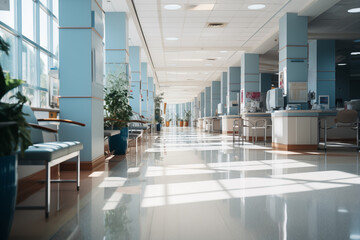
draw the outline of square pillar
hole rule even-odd
[[[145,62],[141,62],[141,110],[140,114],[147,118],[149,114],[148,113],[148,84],[147,67],[147,63]]]
[[[241,90],[242,98],[241,96],[242,102],[240,99],[241,103],[241,111],[243,112],[245,109],[245,104],[246,94],[249,92],[259,92],[260,90],[259,73],[259,55],[257,54],[250,53],[246,53],[242,55],[241,62]]]
[[[204,104],[204,116],[206,117],[210,117],[211,115],[211,87],[206,87],[205,90],[204,101],[205,99]]]
[[[86,127],[80,127],[69,124],[61,124],[58,138],[62,141],[80,141],[84,146],[81,155],[81,162],[89,162],[89,166],[92,167],[94,161],[103,159],[104,145],[103,138],[104,134],[103,125],[103,89],[104,55],[103,38],[104,34],[103,23],[103,12],[101,8],[90,0],[81,0],[77,1],[67,0],[61,0],[59,3],[59,50],[61,54],[59,56],[59,74],[61,83],[60,94],[60,118],[72,120],[85,123]]]
[[[203,118],[205,115],[205,91],[203,91],[202,93],[201,91],[200,98],[200,118]]]
[[[222,72],[221,75],[221,101],[223,108],[223,114],[226,113],[227,113],[227,104],[226,100],[227,96],[227,72]]]
[[[154,115],[154,90],[153,77],[148,77],[148,117],[151,121],[153,119]]]
[[[239,113],[239,107],[240,106],[232,104],[234,103],[238,100],[237,98],[240,93],[241,75],[241,68],[239,67],[229,67],[228,73],[227,90],[227,115],[238,115]],[[240,102],[236,103],[239,104],[239,103]]]
[[[308,37],[308,21],[307,17],[299,16],[295,13],[287,13],[280,19],[279,28],[279,87],[283,87],[286,95],[286,102],[300,104],[302,109],[307,109],[307,96],[308,74],[308,47],[307,43]]]
[[[140,56],[140,52],[141,50],[139,46],[130,46],[129,49],[129,57],[131,73],[130,86],[130,88],[132,99],[129,100],[131,106],[133,111],[140,114],[141,112],[141,71]]]
[[[216,111],[219,103],[221,103],[221,82],[219,81],[214,81],[212,82],[211,91],[211,116],[216,116]]]

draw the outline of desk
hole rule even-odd
[[[240,115],[222,115],[224,116],[220,116],[221,120],[221,123],[222,127],[221,127],[223,135],[224,134],[232,134],[233,132],[233,124],[234,120],[236,120],[240,118]]]
[[[205,131],[212,132],[220,132],[221,134],[221,118],[217,117],[204,117],[205,127]]]
[[[272,146],[274,149],[289,150],[315,150],[318,148],[319,134],[319,120],[321,119],[334,118],[336,115],[336,111],[307,110],[284,110],[280,111],[276,111],[271,114],[272,122]]]

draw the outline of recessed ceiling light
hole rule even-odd
[[[336,65],[340,66],[344,66],[348,64],[346,63],[340,63]]]
[[[213,9],[215,5],[216,4],[199,4],[197,5],[191,5],[187,8],[190,10],[201,11],[209,11]]]
[[[229,51],[227,51],[223,50],[225,51],[220,51],[220,53],[227,53]]]
[[[351,8],[353,9],[349,9],[348,12],[349,13],[360,13],[360,8]]]
[[[164,39],[171,41],[175,41],[179,39],[176,37],[168,37]]]
[[[249,5],[248,8],[248,9],[253,10],[257,10],[265,8],[265,5],[263,4],[251,4],[253,5]]]
[[[212,66],[212,64],[205,64],[205,66]]]
[[[181,5],[175,4],[167,4],[169,5],[165,5],[164,8],[168,10],[177,10],[181,8]]]
[[[360,55],[360,52],[351,52],[351,55]]]

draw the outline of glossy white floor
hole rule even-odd
[[[16,211],[12,239],[121,239],[184,240],[267,239],[271,240],[276,239],[360,239],[360,198],[359,155],[353,150],[308,152],[293,152],[273,151],[271,147],[258,144],[233,145],[231,136],[203,133],[190,128],[163,128],[160,135],[153,135],[151,141],[147,141],[137,155],[129,154],[126,160],[107,164],[104,169],[90,173],[82,179],[84,186],[78,196],[73,188],[60,186],[59,191],[54,190],[54,208],[48,221],[44,220],[43,212]]]

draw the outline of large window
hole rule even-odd
[[[16,37],[10,33],[0,28],[0,35],[6,42],[10,44],[10,51],[8,55],[2,52],[0,54],[0,61],[4,72],[8,73],[13,77],[17,77],[16,66]]]
[[[0,21],[9,26],[12,28],[14,28],[15,19],[14,14],[15,11],[13,10],[15,9],[14,0],[10,0],[10,11],[8,11],[0,10]]]
[[[22,34],[31,40],[35,41],[34,36],[34,2],[31,0],[22,0]]]
[[[12,46],[8,56],[0,52],[0,61],[5,71],[10,73],[12,78],[19,78],[25,81],[25,84],[19,89],[31,100],[32,106],[39,107],[49,107],[49,85],[48,74],[50,69],[58,66],[58,47],[59,43],[58,22],[58,0],[10,0],[10,11],[0,11],[0,35]]]

